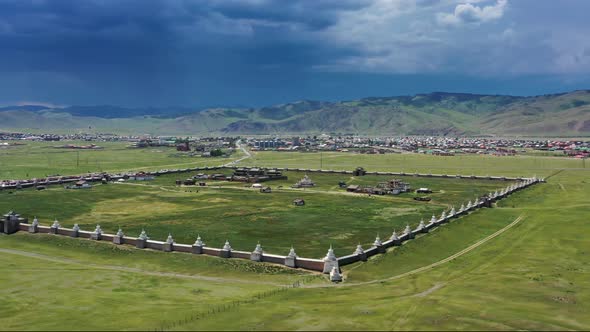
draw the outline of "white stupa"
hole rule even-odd
[[[409,223],[405,228],[404,230],[404,234],[411,234],[412,231],[410,225],[409,227]]]
[[[394,230],[392,234],[390,239],[395,241],[400,239],[399,238],[399,237],[396,231]]]
[[[149,238],[146,233],[144,229],[143,228],[139,236],[138,235],[138,239],[143,240],[148,240]]]
[[[361,245],[359,244],[358,244],[354,253],[356,255],[360,255],[364,253],[364,251]]]
[[[377,235],[375,240],[373,244],[374,246],[379,247],[377,246],[382,246],[382,242],[379,236],[380,235]]]
[[[418,227],[418,229],[422,229],[425,228],[425,223],[423,219],[422,219],[419,224]]]
[[[288,256],[288,257],[295,258],[297,257],[296,253],[293,247],[293,245],[290,249]]]
[[[331,268],[330,275],[330,281],[334,282],[338,282],[342,281],[342,277],[339,271],[339,268],[335,266]]]
[[[169,234],[166,241],[167,244],[174,244],[174,240],[172,236],[171,237],[171,233],[169,233]]]
[[[194,244],[194,246],[204,246],[204,244],[199,234]]]
[[[337,257],[335,255],[334,251],[332,247],[332,245],[330,245],[330,247],[325,257],[323,258],[324,262],[329,261],[337,261]]]
[[[254,250],[254,253],[262,254],[263,252],[263,250],[260,243],[257,243],[257,244]]]

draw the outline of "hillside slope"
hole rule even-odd
[[[86,131],[91,130],[126,133],[165,134],[302,134],[329,133],[383,135],[475,135],[479,134],[506,135],[564,135],[583,136],[590,135],[590,91],[584,90],[569,93],[527,97],[449,93],[434,93],[411,96],[363,98],[359,100],[335,102],[302,101],[254,109],[250,108],[217,108],[194,112],[174,117],[169,115],[172,108],[162,109],[150,108],[149,114],[139,116],[137,108],[126,112],[124,108],[108,106],[71,107],[60,109],[5,107],[0,110],[0,130],[27,129],[43,131],[70,130]]]

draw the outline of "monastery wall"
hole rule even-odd
[[[160,251],[174,251],[227,258],[254,260],[314,271],[320,271],[327,273],[335,267],[339,270],[341,266],[364,260],[371,257],[385,252],[387,248],[400,245],[421,233],[426,233],[439,225],[484,206],[489,206],[491,202],[504,198],[517,191],[543,181],[536,179],[524,179],[498,192],[493,193],[491,197],[474,202],[470,202],[456,211],[454,207],[450,212],[444,212],[439,218],[433,217],[429,222],[423,222],[415,229],[406,228],[403,233],[393,235],[382,242],[378,237],[373,246],[364,251],[359,247],[355,253],[336,258],[331,248],[325,259],[317,259],[289,256],[284,256],[265,253],[256,253],[244,251],[230,250],[185,244],[173,243],[170,237],[166,242],[154,240],[144,240],[137,238],[104,233],[98,231],[99,227],[94,231],[77,230],[60,227],[56,220],[53,226],[41,226],[36,218],[30,225],[27,219],[21,218],[24,222],[19,222],[12,231],[23,231],[33,233],[47,233],[62,236],[74,237],[114,243],[116,245],[128,245]],[[296,169],[288,169],[283,170],[311,172],[315,171],[320,172],[336,173],[343,172],[349,175],[348,171]],[[385,172],[371,172],[366,174],[391,175],[406,175],[405,173]],[[516,180],[515,178],[481,177],[470,176],[465,178]],[[420,176],[434,176],[447,177],[447,175],[435,175],[429,174]],[[214,169],[218,168],[205,167],[196,170]],[[10,217],[8,214],[4,216],[7,221]]]

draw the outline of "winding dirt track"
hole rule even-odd
[[[399,279],[431,269],[435,267],[451,261],[461,256],[466,254],[496,237],[500,235],[517,224],[525,218],[525,215],[521,215],[511,223],[503,228],[481,240],[466,248],[446,258],[426,266],[401,274],[387,278],[355,283],[345,283],[336,285],[336,287],[346,287],[379,283],[381,282]],[[326,285],[307,285],[303,288],[312,288],[327,287]]]

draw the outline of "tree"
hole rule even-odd
[[[223,153],[221,149],[215,149],[210,152],[211,157],[218,157],[223,155]]]

